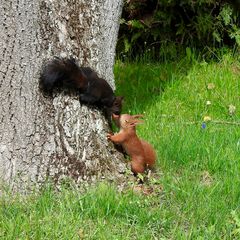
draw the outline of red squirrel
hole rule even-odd
[[[143,173],[147,168],[151,168],[154,166],[156,159],[156,155],[155,151],[151,145],[147,142],[139,138],[136,133],[136,126],[144,121],[139,119],[144,115],[133,115],[125,114],[117,115],[113,114],[113,118],[116,124],[120,129],[119,133],[114,134],[107,134],[107,138],[116,144],[121,144],[124,149],[131,159],[131,169],[134,174]]]

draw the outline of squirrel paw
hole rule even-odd
[[[107,139],[110,140],[111,139],[111,135],[112,136],[114,135],[112,133],[108,133],[107,135]]]

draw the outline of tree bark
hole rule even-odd
[[[0,99],[1,103],[0,110],[0,180],[19,191],[24,191],[27,187],[39,186],[49,179],[58,184],[64,179],[69,177],[79,184],[84,181],[91,182],[97,181],[102,178],[116,180],[121,180],[126,167],[122,155],[116,152],[112,144],[107,141],[106,133],[110,131],[102,112],[95,108],[90,108],[80,103],[76,92],[68,90],[55,91],[53,97],[49,97],[40,91],[39,84],[39,75],[42,64],[46,59],[50,59],[54,56],[73,56],[77,58],[81,66],[88,66],[96,70],[97,74],[106,79],[114,89],[113,68],[120,13],[122,8],[122,0],[57,0],[26,0],[22,1],[11,0],[0,3],[0,53],[0,88],[1,94]]]

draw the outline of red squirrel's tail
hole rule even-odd
[[[53,89],[55,85],[62,84],[63,84],[76,89],[80,89],[84,87],[87,80],[84,74],[81,69],[76,62],[76,60],[72,58],[68,59],[69,58],[63,58],[55,57],[54,59],[44,64],[40,75],[40,80],[42,85],[44,89],[49,90]]]
[[[143,147],[145,156],[145,163],[147,167],[151,169],[152,168],[154,167],[157,157],[156,153],[153,147],[147,142],[141,139],[141,143]]]

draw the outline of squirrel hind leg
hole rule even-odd
[[[132,161],[131,164],[131,172],[132,170],[133,174],[137,174],[136,175],[140,173],[141,174],[145,172],[145,168],[144,164],[142,164],[135,162]]]

